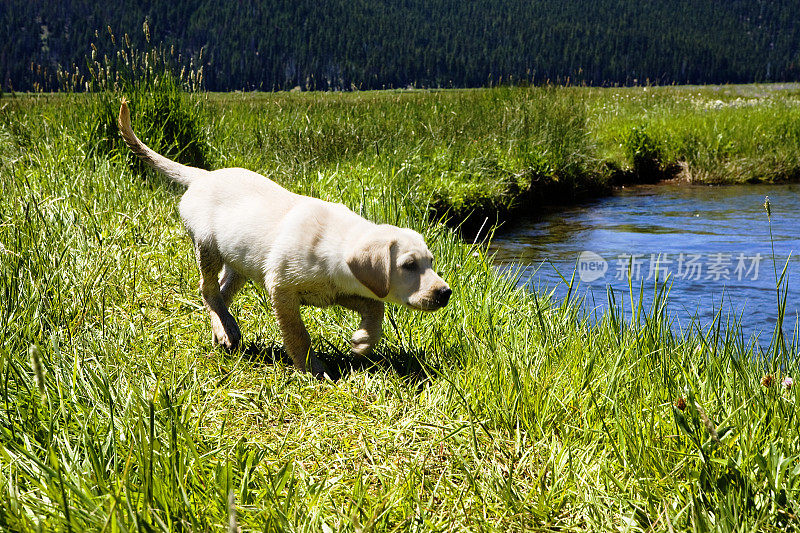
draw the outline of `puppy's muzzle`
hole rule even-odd
[[[443,307],[447,305],[452,294],[452,290],[447,286],[443,286],[436,290],[435,295],[435,302],[438,307]]]

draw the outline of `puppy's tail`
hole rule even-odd
[[[126,100],[122,99],[118,120],[118,126],[123,138],[132,151],[149,166],[162,173],[171,179],[183,185],[187,186],[198,177],[206,173],[203,169],[187,166],[171,160],[155,152],[139,140],[131,128],[130,112]]]

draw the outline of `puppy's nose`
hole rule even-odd
[[[437,288],[436,295],[437,302],[440,306],[444,307],[448,302],[453,291],[447,286],[445,286],[438,289]]]

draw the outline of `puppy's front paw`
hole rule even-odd
[[[351,353],[358,357],[365,357],[371,354],[375,342],[365,330],[358,330],[353,335],[351,342]]]
[[[215,346],[220,345],[226,349],[231,351],[236,350],[240,343],[241,339],[241,334],[237,324],[235,322],[229,323],[226,328],[220,323],[216,321],[212,321],[212,341]]]
[[[230,340],[227,334],[223,331],[219,332],[215,331],[212,331],[212,344],[215,346],[220,346],[228,350],[232,350],[235,348],[235,344]]]

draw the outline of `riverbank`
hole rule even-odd
[[[233,355],[211,348],[192,249],[176,213],[178,188],[128,165],[121,153],[99,151],[100,138],[86,138],[94,119],[81,96],[48,97],[23,103],[0,99],[0,295],[0,530],[224,530],[232,523],[245,530],[350,531],[688,530],[736,528],[767,531],[797,528],[800,505],[800,427],[798,423],[797,346],[777,336],[763,353],[723,326],[674,332],[661,297],[626,321],[613,305],[601,319],[589,322],[575,303],[520,289],[493,268],[482,247],[470,245],[428,214],[437,187],[452,205],[468,205],[474,197],[501,206],[530,176],[509,171],[522,168],[559,169],[559,181],[580,190],[583,171],[594,176],[616,152],[591,139],[592,106],[578,89],[501,89],[486,91],[197,96],[206,120],[198,131],[212,166],[242,166],[264,173],[295,191],[342,203],[373,220],[412,227],[424,235],[454,296],[446,309],[425,315],[389,305],[383,338],[373,361],[357,363],[348,356],[349,337],[359,320],[339,308],[303,310],[315,347],[343,373],[337,382],[320,382],[294,371],[282,361],[281,340],[265,294],[249,285],[233,305],[247,349]],[[134,128],[147,121],[134,108]]]

